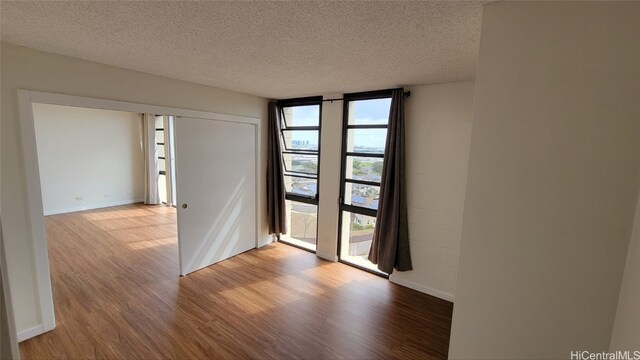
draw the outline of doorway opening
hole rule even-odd
[[[161,188],[171,193],[170,187],[166,184],[160,185],[162,173],[171,178],[171,168],[158,167],[171,157],[157,151],[161,146],[156,143],[156,137],[165,131],[154,131],[148,135],[154,140],[146,147],[143,114],[131,112],[34,103],[32,108],[44,219],[49,261],[51,265],[51,286],[57,296],[74,296],[83,292],[98,292],[111,302],[124,284],[124,277],[136,282],[152,282],[154,277],[179,273],[176,209],[167,204],[146,204],[145,184],[154,181],[156,191]],[[73,310],[63,306],[57,306],[57,315],[63,319],[74,318]],[[149,173],[144,169],[148,156],[153,164]],[[163,259],[161,266],[148,260],[155,257]],[[171,129],[167,127],[167,136],[171,138]],[[170,146],[164,139],[158,141]],[[72,299],[68,303],[74,303],[79,299]],[[53,301],[59,305],[60,298]]]
[[[258,175],[260,152],[260,119],[254,118],[175,108],[23,90],[18,90],[18,99],[22,148],[26,173],[27,209],[35,258],[39,325],[17,335],[22,341],[55,328],[54,303],[51,281],[53,268],[69,266],[67,261],[50,258],[47,237],[83,238],[63,252],[93,271],[96,276],[109,278],[107,267],[91,259],[95,251],[102,250],[115,268],[129,266],[138,272],[152,276],[153,272],[139,262],[123,259],[122,252],[140,255],[155,249],[174,248],[165,258],[178,263],[178,268],[163,265],[163,271],[171,271],[177,283],[179,277],[257,246],[260,233],[258,224],[260,204]],[[159,205],[152,207],[157,213],[144,213],[151,208],[139,204],[140,187],[126,187],[127,182],[116,179],[130,177],[140,168],[122,150],[132,151],[143,146],[141,138],[134,141],[128,136],[115,136],[103,128],[91,129],[86,121],[69,126],[50,142],[53,156],[68,160],[66,164],[52,166],[59,179],[57,186],[66,181],[82,160],[91,166],[91,171],[75,178],[90,177],[92,185],[103,183],[114,185],[109,192],[91,191],[92,187],[74,186],[74,191],[83,193],[77,196],[64,195],[63,200],[73,200],[60,207],[47,207],[42,184],[48,183],[41,175],[38,158],[52,153],[42,148],[36,132],[39,105],[51,105],[83,110],[99,110],[125,113],[139,120],[140,114],[166,114],[170,126],[173,118],[173,151],[174,163],[165,163],[171,170],[172,176],[164,169],[167,182],[175,184],[167,187],[166,202],[179,207]],[[142,242],[129,246],[117,240],[130,241],[135,238],[160,237],[168,234],[148,227],[163,221],[173,223],[173,237],[177,233],[177,247],[158,241]],[[66,223],[57,234],[47,234],[46,223],[52,216],[65,217],[64,222],[81,223],[74,235]],[[67,137],[78,132],[87,132],[80,138],[97,151],[90,153]],[[157,147],[154,115],[147,140]],[[121,281],[131,281],[134,276],[116,275],[108,283],[117,285]],[[132,234],[116,236],[102,233],[121,229],[128,226]],[[112,248],[96,249],[95,239],[102,236]],[[229,153],[236,154],[244,159],[239,167]],[[235,217],[224,216],[232,204]],[[152,158],[160,174],[158,153]],[[137,285],[142,286],[147,280],[143,275]],[[55,152],[67,150],[67,157]],[[92,289],[99,284],[86,282]],[[133,132],[130,122],[128,127],[120,126]],[[237,239],[242,239],[242,247],[238,246]],[[102,220],[100,226],[90,223]],[[56,302],[56,308],[66,305]],[[117,157],[120,163],[110,162]],[[140,226],[131,226],[137,220]],[[129,198],[119,198],[123,193]],[[202,204],[209,206],[202,211]]]
[[[73,249],[93,250],[85,261],[99,263],[98,259],[114,252],[104,247],[116,244],[123,249],[138,250],[160,246],[171,247],[168,268],[178,273],[176,210],[172,207],[175,203],[175,182],[172,116],[154,116],[153,142],[146,147],[144,140],[144,115],[140,113],[35,103],[33,107],[33,114],[43,208],[51,259],[62,259],[65,248],[73,253]],[[163,200],[150,205],[145,192],[146,182],[155,183],[155,188]],[[145,170],[145,162],[150,156],[153,164],[148,174]],[[85,252],[75,254],[85,257]]]

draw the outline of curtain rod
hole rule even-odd
[[[343,98],[336,98],[332,99],[323,99],[322,102],[329,102],[338,101],[342,101],[345,99]],[[406,91],[405,93],[404,91],[404,96],[406,97],[410,97],[411,93],[410,91]]]

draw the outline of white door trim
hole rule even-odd
[[[20,89],[18,93],[18,111],[23,161],[26,179],[27,211],[27,219],[31,234],[31,238],[27,240],[31,242],[33,248],[35,261],[37,298],[39,303],[41,324],[22,334],[20,341],[43,333],[55,329],[55,320],[44,218],[34,122],[32,107],[32,103],[70,106],[87,108],[167,115],[180,116],[222,121],[245,123],[254,125],[256,145],[256,248],[259,244],[260,215],[259,211],[262,207],[262,198],[259,193],[260,175],[261,144],[260,139],[261,130],[260,119],[256,118],[177,108],[85,97],[26,90]]]
[[[76,96],[25,90],[18,90],[18,92],[26,92],[28,93],[32,103],[60,105],[107,110],[126,111],[140,113],[149,113],[161,115],[168,115],[209,119],[223,121],[247,123],[259,125],[260,119],[256,118],[208,112],[178,108],[127,102]]]

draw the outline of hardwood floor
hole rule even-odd
[[[282,244],[274,244],[242,254],[181,278],[179,272],[174,209],[157,206],[132,205],[84,212],[50,216],[46,218],[50,262],[57,327],[52,331],[21,343],[20,349],[23,359],[138,358],[288,358],[363,359],[392,358],[439,359],[447,357],[452,309],[451,303],[393,284],[384,279],[342,264],[321,260],[313,254]]]

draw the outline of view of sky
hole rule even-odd
[[[350,121],[351,124],[386,124],[388,120],[389,111],[391,99],[388,98],[384,99],[379,99],[354,101],[349,104],[355,107],[354,116]],[[379,129],[359,129],[350,133],[354,138],[354,145],[361,146],[376,148],[383,148],[386,140],[386,131]],[[293,108],[293,118],[289,125],[298,126],[317,126],[319,117],[319,106],[314,105],[312,106],[301,106]],[[293,140],[302,141],[307,141],[311,144],[318,145],[317,135],[312,132],[307,132],[295,131],[293,134]]]

